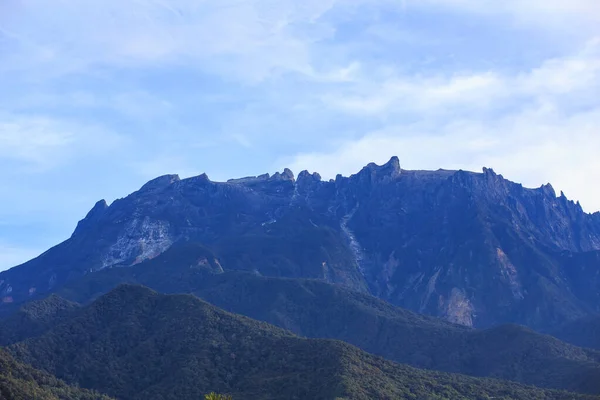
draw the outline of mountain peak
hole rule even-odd
[[[389,161],[384,164],[380,166],[374,163],[367,164],[367,168],[375,170],[379,175],[386,175],[395,178],[401,174],[401,168],[399,158],[396,156],[392,156]]]
[[[383,169],[390,170],[391,172],[395,171],[399,173],[400,171],[400,162],[398,157],[396,156],[392,156],[389,161],[380,166],[377,164],[373,162],[367,164],[366,168],[370,169],[383,170]]]
[[[137,302],[146,300],[153,297],[158,296],[157,292],[149,288],[139,284],[121,283],[116,288],[100,297],[100,302],[104,302],[108,304],[113,304],[122,301],[128,304],[133,304]]]
[[[491,168],[483,167],[483,173],[486,175],[490,175],[494,176],[496,175],[495,171]]]
[[[106,200],[102,199],[95,204],[93,208],[89,211],[85,218],[79,222],[73,234],[74,235],[84,230],[98,221],[109,207]]]
[[[288,168],[285,168],[283,173],[282,176],[283,177],[288,180],[294,180],[294,175],[292,171]]]
[[[263,275],[318,279],[345,285],[357,291],[368,291],[388,301],[420,312],[448,318],[460,317],[463,322],[480,327],[503,322],[516,322],[538,327],[584,314],[600,306],[595,263],[590,269],[585,258],[575,259],[578,253],[600,251],[600,217],[584,214],[579,205],[564,198],[555,199],[551,185],[531,190],[505,179],[488,167],[481,173],[461,171],[403,171],[397,156],[382,165],[371,163],[349,178],[338,175],[333,183],[321,181],[319,174],[302,171],[294,185],[291,170],[221,183],[211,182],[203,175],[177,183],[178,176],[167,175],[149,182],[142,190],[112,204],[100,201],[79,225],[75,237],[18,268],[0,273],[0,299],[9,304],[52,290],[77,277],[114,266],[131,266],[159,256],[181,240],[207,245],[207,254],[185,260],[187,265],[201,272],[239,269],[258,272]],[[539,301],[531,293],[551,290],[562,295],[540,299],[540,313],[526,314],[524,300]],[[554,278],[555,287],[548,288],[530,276]],[[577,262],[565,280],[557,266]],[[564,259],[565,252],[575,256]]]
[[[278,172],[276,173],[270,178],[273,181],[292,181],[292,183],[295,179],[294,173],[288,168],[285,168],[282,174]]]
[[[97,202],[92,209],[85,218],[89,218],[93,217],[98,214],[101,213],[109,207],[108,204],[105,199],[102,199]]]
[[[154,179],[145,184],[140,190],[145,191],[160,190],[165,188],[176,182],[180,181],[180,177],[175,174],[170,175],[164,175]]]
[[[540,189],[545,195],[551,197],[552,199],[556,198],[556,193],[553,187],[549,182],[548,184],[544,185],[541,186]]]
[[[289,169],[285,167],[283,173],[277,172],[272,176],[268,173],[256,176],[250,176],[241,178],[231,179],[228,180],[227,183],[234,184],[255,184],[263,182],[284,181],[294,181],[294,176],[293,172]]]
[[[400,164],[399,157],[396,156],[392,156],[388,162],[385,165],[393,166],[395,168],[393,169],[399,170],[400,168]]]
[[[311,174],[308,170],[304,170],[299,174],[298,179],[299,180],[297,181],[310,179],[318,182],[322,180],[322,178],[320,174],[316,172],[315,172]]]
[[[381,183],[395,180],[402,172],[398,156],[393,156],[388,162],[380,166],[373,162],[368,164],[357,174],[352,176],[360,178],[358,180],[369,179],[373,183]]]

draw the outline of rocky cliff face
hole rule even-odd
[[[288,170],[277,174],[231,180],[225,183],[213,182],[205,175],[183,180],[171,175],[155,179],[133,194],[110,205],[100,201],[79,225],[70,239],[28,263],[0,274],[0,296],[5,303],[26,299],[33,293],[46,292],[76,277],[105,268],[132,266],[161,254],[176,242],[189,240],[200,242],[215,253],[224,269],[244,269],[271,276],[314,278],[345,285],[358,291],[369,292],[394,304],[469,326],[487,326],[502,322],[515,322],[541,327],[600,311],[600,214],[585,214],[579,205],[555,194],[550,185],[530,190],[505,179],[490,169],[477,173],[461,171],[404,171],[395,157],[383,166],[370,164],[354,175],[324,182],[319,175],[302,172],[297,178]]]

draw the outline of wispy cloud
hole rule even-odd
[[[337,90],[332,94],[326,94],[322,99],[325,105],[353,113],[363,113],[369,115],[415,112],[426,114],[446,113],[454,116],[461,112],[479,112],[490,109],[499,109],[508,102],[512,104],[528,101],[554,100],[559,102],[561,96],[579,95],[581,101],[597,103],[595,97],[590,97],[600,87],[600,40],[594,39],[586,44],[580,52],[564,58],[549,59],[531,70],[509,74],[492,70],[470,73],[422,75],[384,76],[380,79],[375,78],[371,72],[365,74],[352,85],[342,90]]]
[[[1,184],[6,195],[0,201],[0,217],[23,229],[23,237],[52,236],[50,243],[65,238],[96,199],[121,197],[155,175],[178,172],[183,176],[206,172],[215,180],[291,167],[321,171],[325,176],[354,172],[369,161],[382,162],[396,153],[406,168],[481,168],[484,164],[531,186],[551,181],[592,210],[600,207],[593,180],[597,179],[600,74],[600,4],[595,0],[305,0],[232,0],[212,1],[173,0],[75,1],[18,0],[0,3],[0,168],[11,173]],[[3,240],[26,248],[30,241]],[[46,233],[30,228],[41,225]],[[2,230],[0,240],[10,235]]]
[[[121,138],[116,134],[95,126],[86,126],[46,116],[10,114],[0,114],[0,162],[13,162],[15,166],[21,166],[21,172],[30,171],[36,171],[40,172],[75,159],[110,150],[120,143]]]
[[[336,97],[325,97],[326,104],[353,115],[360,113],[385,118],[386,126],[363,136],[358,140],[329,142],[330,150],[299,154],[287,162],[297,169],[311,168],[331,177],[341,170],[348,174],[372,160],[383,161],[392,155],[399,154],[406,168],[435,169],[439,167],[478,170],[483,166],[494,167],[510,178],[535,186],[545,182],[552,182],[572,196],[583,200],[589,211],[600,209],[600,189],[591,183],[600,178],[600,163],[595,155],[600,149],[600,106],[596,94],[600,92],[600,42],[592,40],[580,51],[566,57],[548,60],[528,71],[507,75],[492,72],[443,78],[415,77],[387,80],[383,84],[353,88],[357,92],[365,90],[362,96],[356,94]]]
[[[57,6],[40,0],[23,0],[18,7],[12,6],[12,18],[0,21],[7,44],[3,52],[12,62],[3,69],[31,67],[33,61],[46,66],[48,71],[69,73],[85,71],[91,67],[119,66],[131,68],[166,63],[177,65],[193,63],[204,70],[233,79],[253,81],[264,79],[266,75],[280,71],[310,71],[310,44],[331,35],[331,30],[319,23],[319,19],[333,7],[338,5],[334,0],[297,2],[289,0],[275,2],[262,0],[226,0],[218,2],[204,2],[181,0],[167,2],[145,1],[61,2],[59,12],[50,12]]]
[[[0,151],[0,157],[7,158],[13,158],[26,161],[38,163],[45,162],[47,152],[66,147],[74,141],[73,133],[65,130],[55,131],[52,127],[52,123],[46,119],[38,119],[32,118],[24,121],[5,121],[0,126],[0,141],[2,144]]]
[[[574,0],[570,1],[556,0],[507,0],[503,1],[483,0],[409,0],[412,5],[429,7],[433,5],[445,7],[452,10],[464,10],[481,14],[493,15],[504,14],[509,15],[524,23],[533,23],[538,26],[543,25],[554,28],[558,24],[562,25],[567,24],[575,18],[580,24],[585,22],[592,23],[600,21],[600,4],[594,0]],[[573,30],[578,28],[572,25]]]

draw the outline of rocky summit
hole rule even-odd
[[[459,171],[403,171],[397,157],[383,165],[369,164],[353,176],[324,181],[318,173],[301,172],[296,179],[291,171],[213,183],[206,174],[183,180],[172,174],[153,180],[134,193],[109,205],[101,200],[78,225],[71,238],[33,260],[0,274],[0,299],[6,307],[55,290],[71,280],[108,268],[133,266],[160,255],[178,242],[191,241],[202,244],[216,256],[216,260],[199,257],[196,262],[218,273],[228,270],[248,270],[264,276],[318,279],[377,296],[393,304],[466,326],[485,327],[505,322],[518,323],[541,329],[600,312],[600,213],[586,214],[580,205],[555,192],[550,185],[528,190],[485,167],[482,173]]]

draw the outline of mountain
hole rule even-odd
[[[106,396],[102,395],[86,390],[69,386],[46,373],[34,369],[13,359],[5,350],[0,349],[0,400],[111,400]]]
[[[481,173],[461,171],[409,171],[401,169],[395,156],[383,166],[370,164],[354,175],[324,182],[319,175],[302,171],[296,180],[291,171],[214,183],[205,175],[182,180],[175,175],[164,176],[149,182],[136,192],[109,205],[101,200],[78,225],[71,238],[31,261],[0,274],[0,299],[7,304],[24,301],[36,293],[47,293],[74,279],[113,266],[133,266],[162,253],[179,241],[200,242],[218,257],[213,269],[254,271],[264,276],[319,279],[373,295],[399,306],[468,326],[488,327],[503,323],[516,323],[543,329],[600,312],[600,213],[588,214],[562,194],[558,198],[550,185],[529,189],[509,181],[487,168]]]
[[[584,399],[583,395],[543,390],[507,382],[426,371],[396,364],[365,353],[343,342],[319,339],[304,339],[270,325],[226,312],[189,295],[162,295],[140,286],[122,285],[83,309],[71,319],[54,327],[41,336],[11,346],[10,350],[15,356],[79,385],[100,390],[125,400],[201,398],[203,394],[213,390],[232,394],[235,399],[390,399],[395,398],[442,399],[485,399],[498,397],[516,399]]]
[[[22,307],[15,313],[0,323],[0,346],[5,346],[9,344],[17,342],[25,338],[36,336],[48,330],[50,326],[55,325],[72,316],[75,311],[79,309],[79,304],[68,301],[56,295],[52,295],[47,298],[42,300],[29,302]]]
[[[586,347],[600,350],[600,316],[591,316],[567,323],[549,331],[550,334],[568,343],[571,343],[577,346]]]
[[[123,283],[141,284],[163,293],[192,293],[225,310],[270,323],[304,337],[338,339],[354,345],[367,352],[416,367],[477,376],[511,380],[536,386],[600,394],[600,352],[578,348],[520,326],[506,325],[484,330],[475,330],[411,312],[391,305],[374,297],[321,281],[265,277],[250,273],[237,271],[214,273],[215,255],[199,244],[186,243],[175,245],[160,256],[129,268],[108,268],[66,284],[58,294],[73,301],[88,303]],[[19,327],[20,319],[3,322],[1,329],[26,333],[14,339],[11,343],[41,334],[39,329],[27,335],[27,325]],[[49,329],[57,323],[45,323],[45,330]]]

